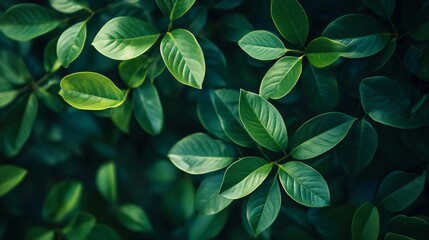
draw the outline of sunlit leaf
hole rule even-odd
[[[273,60],[278,58],[285,54],[287,50],[282,42],[277,36],[270,32],[263,30],[256,30],[258,31],[253,31],[247,34],[239,40],[238,44],[244,51],[252,57],[259,60]]]
[[[115,165],[113,162],[109,162],[100,166],[97,172],[96,177],[96,185],[98,189],[98,190],[104,198],[108,201],[113,203],[116,201],[117,195],[116,169]]]
[[[78,57],[82,51],[86,40],[86,32],[87,34],[86,21],[80,22],[73,25],[63,32],[59,38],[57,44],[57,55],[59,60],[64,67],[68,67],[70,63],[74,61]]]
[[[121,206],[120,206],[117,211],[117,215],[118,219],[127,229],[138,232],[152,232],[153,228],[144,210],[140,207],[136,205],[132,204],[125,204]]]
[[[18,185],[24,178],[27,174],[27,170],[23,169],[23,168],[11,165],[1,165],[0,168],[0,197],[4,195],[10,191]]]
[[[156,2],[158,6],[165,16],[169,17],[170,21],[172,21],[182,16],[192,7],[196,0],[156,0]]]

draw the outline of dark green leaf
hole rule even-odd
[[[0,62],[3,64],[0,64],[0,80],[4,79],[9,83],[16,85],[20,85],[25,83],[32,79],[29,71],[25,63],[21,57],[13,53],[6,50],[0,50]],[[2,87],[4,87],[4,83],[2,83]]]
[[[239,40],[238,44],[247,54],[256,59],[261,60],[273,60],[278,58],[285,54],[287,51],[283,43],[277,36],[270,32],[263,30],[256,30],[258,31],[253,31],[247,34]]]
[[[44,63],[44,68],[46,72],[54,72],[58,70],[61,66],[61,64],[57,56],[57,45],[58,37],[53,39],[46,45],[46,46],[44,50],[44,55],[43,53],[44,58],[43,65]]]
[[[16,166],[10,165],[1,165],[0,168],[0,197],[4,195],[10,191],[14,188],[23,180],[27,173],[27,170],[24,169]]]
[[[59,222],[66,218],[71,213],[78,207],[80,201],[82,189],[82,183],[75,181],[63,181],[53,186],[46,197],[43,207],[43,216],[46,221],[53,222]]]
[[[399,234],[388,232],[385,236],[384,240],[416,240],[413,238],[407,237],[400,234]]]
[[[3,91],[0,90],[0,108],[7,106],[10,103],[14,100],[15,100],[18,95],[19,95],[20,91],[16,89],[15,90],[11,90]]]
[[[140,86],[146,78],[148,71],[149,66],[153,63],[153,60],[148,57],[144,55],[141,56],[130,60],[128,60],[124,61],[119,64],[118,71],[120,75],[122,80],[131,88],[136,88]]]
[[[164,118],[163,109],[157,90],[153,84],[149,81],[145,81],[142,85],[134,90],[132,103],[136,119],[140,126],[147,132],[152,135],[158,135],[162,131],[164,123]]]
[[[217,214],[231,204],[233,200],[226,198],[219,194],[222,182],[223,177],[223,173],[218,173],[218,174],[206,177],[201,183],[196,193],[196,198],[195,196],[196,204],[196,209],[200,214],[204,215],[208,215]]]
[[[73,13],[83,9],[88,9],[88,4],[87,0],[49,0],[49,2],[53,8],[57,10],[58,11],[65,13]]]
[[[59,38],[57,44],[57,53],[58,59],[64,67],[68,67],[70,63],[71,63],[79,56],[83,49],[86,39],[87,28],[86,27],[86,21],[85,21],[74,24],[63,32]]]
[[[394,10],[396,2],[396,0],[362,0],[364,4],[368,6],[372,10],[380,16],[385,18],[390,19],[391,16]]]
[[[311,41],[307,47],[305,54],[310,63],[314,66],[320,68],[328,66],[334,63],[340,57],[347,52],[347,45],[339,41],[334,40],[324,37],[320,37]]]
[[[370,203],[366,202],[359,207],[355,212],[353,217],[352,226],[352,239],[355,240],[359,239],[366,240],[377,240],[379,233],[379,216],[377,208]]]
[[[219,213],[214,215],[206,215],[196,216],[191,223],[189,229],[189,234],[187,239],[190,240],[213,239],[217,239],[215,238],[220,234],[224,227],[227,222],[229,215],[229,211],[223,211]]]
[[[116,168],[114,162],[107,162],[109,163],[105,163],[99,167],[97,172],[96,179],[96,185],[98,190],[104,198],[108,201],[112,203],[116,202],[117,194],[116,172]]]
[[[252,31],[253,27],[251,23],[242,15],[236,13],[225,16],[223,20],[222,33],[222,37],[229,41],[236,43],[243,37],[248,33]]]
[[[88,235],[87,240],[121,240],[121,238],[116,231],[109,227],[101,224],[98,224],[93,227],[91,232],[89,236]]]
[[[131,118],[132,114],[132,103],[130,99],[127,99],[123,104],[118,107],[112,109],[111,115],[111,119],[118,129],[125,133],[129,133],[130,123]]]
[[[25,240],[53,240],[55,235],[55,234],[54,230],[50,230],[42,227],[33,227],[26,233],[25,238]]]
[[[388,224],[388,231],[393,234],[398,238],[388,238],[391,239],[398,239],[407,240],[411,239],[422,240],[426,239],[429,233],[429,225],[426,220],[418,217],[408,217],[404,215],[399,215],[390,220]]]
[[[200,122],[207,131],[215,136],[220,139],[225,140],[229,140],[225,133],[222,127],[220,120],[217,115],[215,107],[215,93],[212,89],[203,93],[198,100],[197,105],[197,114]]]
[[[120,206],[118,210],[117,211],[117,215],[118,219],[124,226],[130,230],[138,232],[152,232],[153,228],[144,210],[138,206],[133,204],[125,204],[121,206]]]
[[[92,230],[96,223],[96,219],[91,215],[87,213],[79,213],[77,214],[76,214],[72,221],[63,231],[63,233],[66,239],[73,240],[86,240],[88,235],[90,234]]]
[[[196,0],[156,0],[156,2],[158,6],[165,16],[169,17],[170,21],[172,21],[182,16],[192,7]]]

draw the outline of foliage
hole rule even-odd
[[[20,0],[0,1],[0,239],[68,239],[73,240],[132,239],[425,239],[429,234],[428,188],[429,135],[429,0],[328,0],[324,1],[274,0],[267,1],[249,0],[102,0],[54,0],[25,3]]]

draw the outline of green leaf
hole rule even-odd
[[[0,91],[0,108],[4,107],[11,103],[12,101],[16,99],[20,92],[18,89],[16,89],[14,90]]]
[[[388,238],[391,239],[400,239],[404,240],[413,239],[426,239],[429,233],[429,225],[426,220],[418,217],[408,217],[404,215],[399,215],[390,220],[388,224],[388,231],[395,234],[401,238]]]
[[[10,165],[1,165],[0,168],[0,197],[4,195],[10,191],[14,188],[23,180],[27,173],[27,170],[24,169],[16,166]]]
[[[214,175],[206,177],[201,183],[196,193],[195,200],[195,204],[196,209],[200,214],[205,215],[212,215],[218,213],[230,205],[234,201],[227,198],[219,194],[222,182],[223,177],[223,173],[219,173]]]
[[[73,13],[83,9],[88,9],[88,4],[87,0],[49,0],[50,5],[55,9],[63,13]]]
[[[385,177],[381,183],[379,189],[378,194],[384,207],[388,210],[392,212],[399,212],[403,210],[412,204],[420,195],[423,191],[425,183],[425,173],[419,175],[407,173],[400,171],[394,171]]]
[[[33,227],[26,233],[25,238],[25,240],[53,240],[55,235],[55,234],[54,230],[50,230],[42,227]]]
[[[43,207],[43,216],[46,221],[53,222],[60,222],[73,212],[78,206],[80,201],[82,190],[82,183],[75,181],[63,181],[55,185],[51,189],[46,197]]]
[[[103,164],[98,168],[98,170],[96,176],[96,185],[98,190],[104,198],[108,201],[112,203],[116,202],[117,196],[117,191],[116,172],[116,168],[114,162],[108,162]]]
[[[201,133],[196,133],[182,139],[174,145],[168,154],[168,156],[175,166],[184,171],[191,174],[202,174],[215,171],[226,167],[233,161],[236,156],[232,148],[221,141],[211,139],[208,135]]]
[[[373,158],[377,149],[378,145],[378,137],[377,133],[370,122],[364,119],[356,122],[354,124],[345,138],[338,146],[337,149],[338,159],[339,159],[344,170],[348,173],[357,173],[369,164]]]
[[[237,13],[233,13],[228,15],[223,18],[222,33],[222,37],[227,40],[231,42],[237,43],[239,40],[254,29],[252,25],[247,18],[242,15]]]
[[[125,204],[121,206],[120,206],[117,212],[117,215],[118,219],[127,229],[138,232],[152,232],[153,228],[144,210],[138,206],[133,204]]]
[[[67,103],[76,108],[84,110],[100,110],[117,107],[123,103],[126,98],[124,93],[108,78],[100,74],[93,72],[78,72],[66,76],[61,80],[60,85],[61,89],[59,93]]]
[[[379,215],[377,209],[378,208],[367,202],[361,205],[355,212],[353,217],[352,226],[352,239],[355,240],[361,239],[364,240],[377,240],[379,233]]]
[[[43,57],[44,57],[43,62],[45,71],[48,72],[54,72],[58,70],[61,66],[61,64],[57,56],[57,44],[59,36],[49,41],[49,42],[45,47]]]
[[[318,113],[328,112],[334,110],[337,106],[339,102],[339,93],[337,81],[337,77],[333,71],[329,69],[316,68],[309,64],[304,68],[302,79],[301,78],[301,82],[303,86],[304,93],[307,99],[309,105],[312,110]]]
[[[118,70],[122,80],[131,88],[136,88],[140,86],[144,81],[146,78],[148,71],[149,66],[151,65],[153,60],[148,57],[144,55],[141,56],[130,60],[128,60],[124,61],[119,64]]]
[[[120,130],[125,133],[129,133],[130,123],[131,118],[132,114],[132,103],[130,99],[126,99],[123,104],[118,107],[112,109],[111,118],[113,122],[119,130]]]
[[[281,115],[275,107],[265,99],[258,95],[247,91],[242,90],[240,91],[239,112],[240,118],[245,128],[253,139],[262,146],[272,151],[278,152],[285,151],[288,145],[288,137],[285,124]]]
[[[91,215],[87,213],[80,213],[76,214],[72,221],[63,231],[64,236],[66,239],[75,240],[86,240],[88,236],[91,232],[96,223],[96,219]]]
[[[133,107],[137,121],[142,128],[147,132],[152,135],[158,135],[162,131],[164,123],[164,117],[162,105],[157,91],[154,85],[149,81],[145,81],[141,86],[134,90],[133,95]]]
[[[347,46],[341,42],[324,37],[320,37],[312,40],[308,45],[305,54],[310,63],[315,67],[322,68],[330,65],[337,61],[343,54],[347,52]]]
[[[197,112],[198,118],[203,127],[210,133],[222,140],[227,140],[229,139],[226,135],[222,127],[220,120],[217,115],[215,107],[215,93],[212,89],[208,91],[204,91],[199,98],[197,102]]]
[[[395,8],[396,0],[362,0],[362,2],[370,8],[376,13],[380,16],[385,18],[390,19],[391,16]]]
[[[6,83],[9,83],[13,85],[20,85],[29,82],[32,78],[28,69],[25,63],[21,57],[12,52],[5,50],[0,50],[0,62],[3,64],[0,64],[0,80],[6,80]],[[2,83],[0,89],[4,88],[5,83]]]
[[[89,236],[88,235],[87,240],[121,240],[121,238],[116,231],[106,225],[98,224],[93,227],[91,232]]]
[[[335,146],[345,137],[355,121],[357,120],[355,118],[340,112],[329,112],[317,116],[307,121],[296,131],[291,140],[290,146],[292,150],[291,155],[296,159],[303,160],[313,158],[322,154],[333,148]]]
[[[15,40],[20,41],[27,41],[44,34],[56,28],[61,22],[56,13],[49,9],[36,4],[28,3],[14,5],[3,13],[0,17],[0,30],[8,37]]]
[[[261,185],[266,178],[270,172],[272,168],[272,164],[261,158],[255,157],[244,157],[230,165],[227,169],[223,178],[220,194],[225,197],[229,199],[238,199],[246,196],[251,193]]]
[[[224,228],[228,220],[229,215],[229,211],[223,211],[219,213],[214,215],[197,215],[192,221],[189,226],[188,231],[189,232],[186,239],[189,240],[214,239],[221,237],[219,235]]]
[[[305,206],[312,207],[324,207],[330,205],[330,194],[328,186],[326,182],[322,176],[316,170],[309,166],[301,162],[295,161],[291,161],[279,166],[279,178],[282,185],[287,194],[294,200],[299,203]]]
[[[306,41],[308,35],[309,29],[309,24],[306,13],[300,4],[297,0],[271,0],[271,16],[277,29],[285,39],[294,44],[304,45]]]
[[[279,186],[277,179],[272,179],[263,184],[251,195],[247,203],[246,209],[246,213],[247,219],[256,237],[258,235],[272,225],[275,220],[280,212],[281,204],[281,194]]]
[[[245,130],[239,116],[239,111],[238,109],[240,93],[238,91],[229,89],[221,89],[215,91],[214,104],[215,102],[215,109],[220,122],[223,129],[228,138],[238,145],[245,147],[251,147],[255,146],[254,140],[250,137],[249,133]]]
[[[165,16],[169,17],[170,21],[172,21],[182,16],[192,7],[196,0],[156,0],[157,5]]]
[[[260,85],[259,94],[263,97],[267,99],[269,98],[276,99],[282,98],[290,92],[296,84],[301,74],[302,68],[302,57],[287,56],[278,60],[268,71],[264,76]]]
[[[74,24],[63,32],[59,38],[57,44],[57,53],[58,59],[64,67],[68,67],[70,63],[71,63],[79,56],[83,49],[86,39],[87,30],[86,25],[86,21],[85,21]]]
[[[412,238],[406,236],[403,236],[403,235],[390,232],[388,232],[385,236],[384,240],[414,240],[416,239]]]
[[[392,34],[388,32],[384,29],[382,24],[370,16],[361,14],[350,14],[339,17],[326,27],[321,36],[331,39],[346,46],[347,50],[340,55],[347,58],[360,58],[370,56],[375,54],[382,50],[390,41]]]
[[[161,42],[160,47],[161,55],[165,64],[172,75],[181,83],[198,89],[202,88],[204,78],[206,69],[204,57],[202,50],[200,46],[192,33],[184,29],[175,29],[164,36]]]
[[[126,60],[134,58],[144,53],[156,42],[160,35],[157,29],[152,24],[136,18],[125,16],[113,18],[102,27],[93,40],[92,45],[102,54],[109,58],[117,60]]]
[[[238,45],[249,55],[253,58],[260,60],[273,60],[278,58],[284,55],[287,51],[283,43],[277,36],[270,32],[263,30],[257,30],[249,33],[239,40]]]

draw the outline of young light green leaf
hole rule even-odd
[[[208,135],[201,133],[196,133],[182,139],[174,145],[168,154],[168,156],[175,166],[184,171],[191,174],[202,174],[215,171],[226,167],[233,161],[236,156],[232,148],[221,141],[211,139]]]
[[[257,94],[242,90],[240,91],[239,112],[240,120],[241,120],[245,128],[251,137],[260,145],[272,151],[278,152],[285,151],[288,145],[288,137],[286,127],[282,117],[278,110],[270,103],[268,101]]]
[[[67,103],[76,108],[84,110],[100,110],[117,107],[125,101],[125,94],[108,78],[100,74],[93,72],[78,72],[66,76],[61,80],[60,85],[61,89],[59,93]]]
[[[113,18],[103,26],[97,34],[92,43],[93,46],[102,54],[109,58],[117,60],[126,60],[134,58],[144,53],[156,42],[160,35],[157,29],[152,24],[136,18],[125,16]]]
[[[148,71],[148,67],[152,64],[153,60],[150,58],[144,55],[141,56],[130,60],[122,61],[119,65],[118,70],[121,77],[124,82],[131,88],[136,88],[140,86],[146,78]]]
[[[70,224],[63,230],[64,237],[67,239],[76,240],[86,240],[88,236],[91,232],[96,223],[96,221],[95,217],[87,213],[79,213],[74,216],[74,217]]]
[[[70,63],[71,63],[79,56],[83,49],[86,39],[87,30],[86,25],[86,21],[85,21],[74,24],[63,32],[59,38],[57,44],[57,49],[56,47],[58,59],[64,67],[68,67]]]
[[[160,47],[161,55],[165,64],[172,75],[181,83],[201,90],[204,79],[206,69],[204,57],[202,50],[200,46],[192,33],[184,29],[175,29],[164,36],[161,42]]]
[[[56,10],[61,12],[64,13],[73,13],[83,9],[88,9],[88,4],[87,0],[49,0],[50,5]]]
[[[322,176],[316,170],[309,166],[301,162],[295,161],[291,161],[279,166],[279,178],[282,185],[287,194],[294,200],[299,203],[305,206],[312,207],[324,207],[330,205],[330,195],[328,186],[326,182]]]
[[[46,221],[53,222],[59,222],[64,219],[78,207],[80,201],[82,189],[82,183],[75,181],[64,181],[55,185],[49,192],[45,200],[43,207],[43,216]]]
[[[20,91],[17,89],[13,89],[15,90],[0,91],[0,108],[7,106],[10,103],[19,95]]]
[[[290,146],[291,148],[291,155],[296,159],[305,160],[321,155],[334,147],[345,137],[355,121],[357,120],[355,118],[340,112],[329,112],[317,116],[307,121],[296,131],[291,140]]]
[[[205,215],[210,215],[217,214],[231,204],[233,200],[226,198],[219,194],[222,182],[223,176],[223,172],[210,176],[206,177],[201,183],[196,193],[195,200],[195,204],[196,209],[200,214]]]
[[[101,224],[98,224],[93,227],[91,232],[89,236],[88,235],[87,240],[121,240],[121,238],[116,231],[109,227],[105,225]]]
[[[156,0],[157,5],[165,16],[169,17],[170,21],[172,21],[182,16],[192,7],[196,0]]]
[[[96,185],[98,190],[104,198],[108,201],[112,203],[116,202],[117,196],[117,191],[116,172],[116,168],[114,162],[108,162],[106,163],[105,163],[99,167],[96,176]]]
[[[138,206],[133,204],[127,204],[120,206],[117,212],[117,215],[118,219],[127,229],[138,232],[152,232],[153,228],[144,210]]]
[[[347,52],[347,46],[341,42],[337,41],[324,37],[321,37],[314,39],[308,44],[305,55],[311,64],[316,67],[322,68],[330,65],[336,61],[343,55],[343,53]]]
[[[0,197],[4,195],[10,191],[15,187],[23,180],[27,173],[27,170],[24,169],[16,166],[10,165],[1,165],[0,168]]]
[[[407,173],[400,171],[394,171],[385,177],[381,183],[379,188],[378,195],[380,196],[381,202],[386,209],[392,212],[399,212],[403,210],[409,206],[419,197],[423,190],[425,183],[425,173],[419,175]]]
[[[256,237],[258,235],[272,225],[280,211],[281,205],[281,194],[279,186],[277,179],[271,179],[260,186],[250,197],[247,203],[246,209],[246,213],[247,219]]]
[[[255,144],[254,140],[250,137],[249,133],[245,130],[239,116],[239,111],[238,109],[240,94],[238,91],[229,89],[220,89],[215,91],[215,95],[214,99],[215,107],[216,112],[219,119],[222,127],[225,133],[228,137],[232,141],[238,145],[245,147],[253,147]]]
[[[396,0],[362,0],[362,2],[370,8],[376,13],[380,16],[385,18],[390,19],[391,16],[394,10],[396,2]]]
[[[364,203],[355,211],[352,222],[352,240],[377,240],[379,233],[379,215],[377,209],[378,208],[367,202]]]
[[[297,0],[271,0],[271,16],[277,29],[285,39],[294,44],[305,45],[309,30],[309,24],[307,16],[304,10],[300,4]]]
[[[160,134],[163,128],[164,122],[164,115],[162,106],[157,90],[153,84],[149,81],[145,81],[142,85],[134,90],[133,94],[132,103],[136,119],[140,126],[147,132],[152,135],[156,135]]]
[[[56,28],[61,22],[56,13],[49,9],[35,4],[29,3],[15,4],[0,16],[0,30],[8,37],[18,41],[27,41],[44,34]]]
[[[288,94],[293,88],[296,84],[301,74],[302,70],[302,57],[287,56],[278,60],[268,71],[263,78],[260,86],[259,93],[262,97],[268,99],[268,98],[277,99],[281,98]]]
[[[273,60],[278,58],[284,55],[287,51],[283,43],[277,36],[270,32],[263,30],[257,30],[249,33],[239,40],[238,45],[249,55],[253,58],[260,60]]]
[[[272,164],[261,158],[255,157],[245,157],[230,165],[227,169],[223,178],[222,185],[220,190],[220,194],[225,197],[229,199],[238,199],[246,196],[251,193],[260,186],[265,179],[269,174],[272,168]]]

